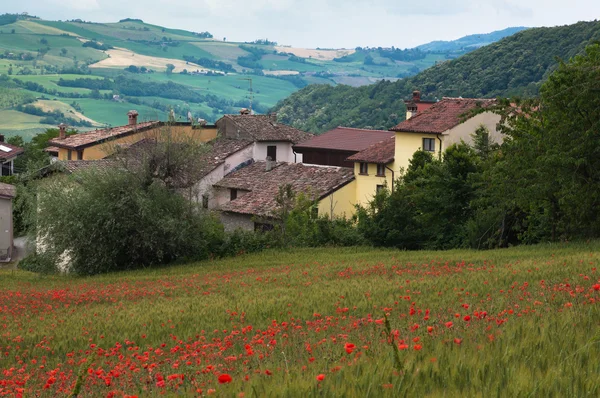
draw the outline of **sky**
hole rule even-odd
[[[435,40],[453,40],[469,34],[486,33],[514,26],[526,26],[530,27],[563,25],[600,18],[600,0],[594,0],[455,0],[426,0],[422,1],[384,0],[192,0],[0,0],[0,12],[27,12],[45,19],[55,20],[80,19],[97,22],[115,22],[124,18],[139,18],[148,23],[198,32],[209,31],[218,39],[226,37],[228,41],[249,41],[266,38],[284,45],[312,48],[354,48],[358,46],[409,48]]]

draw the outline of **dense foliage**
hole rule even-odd
[[[113,46],[103,43],[101,44],[94,40],[90,40],[82,44],[83,47],[90,47],[95,49],[104,51],[107,50],[114,48]]]
[[[412,77],[394,82],[381,82],[372,86],[353,88],[345,86],[329,87],[309,86],[295,93],[275,106],[272,111],[281,114],[280,120],[307,131],[322,132],[338,125],[357,127],[392,127],[397,119],[389,116],[395,114],[403,121],[405,112],[400,100],[409,97],[412,90],[419,89],[424,97],[439,98],[446,96],[479,97],[491,98],[500,96],[507,97],[515,95],[530,96],[537,95],[540,86],[558,66],[557,58],[565,60],[583,52],[586,45],[595,40],[600,40],[600,22],[581,22],[570,26],[528,29],[465,55],[457,59],[439,64]]]
[[[373,244],[411,249],[431,248],[440,249],[463,247],[485,248],[548,241],[595,238],[600,236],[600,217],[597,210],[600,205],[600,95],[600,44],[587,46],[585,55],[576,56],[570,63],[562,63],[542,87],[540,99],[501,103],[497,110],[503,117],[500,126],[505,137],[501,145],[491,142],[486,129],[480,128],[475,133],[473,148],[463,143],[449,147],[439,160],[421,151],[415,154],[406,173],[397,181],[393,190],[380,192],[369,206],[359,210],[359,229]]]
[[[219,70],[227,72],[235,72],[235,70],[231,64],[222,61],[214,60],[202,57],[197,57],[184,55],[183,58],[188,62],[194,63],[207,68]]]

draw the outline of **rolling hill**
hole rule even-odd
[[[21,100],[16,103],[0,100],[0,111],[11,117],[11,122],[0,126],[0,133],[10,135],[17,133],[28,137],[57,122],[64,122],[82,130],[124,123],[126,109],[137,108],[141,119],[165,119],[171,107],[179,118],[185,120],[189,111],[196,117],[214,121],[223,114],[236,112],[240,107],[248,107],[251,99],[255,111],[263,113],[294,92],[310,84],[362,86],[385,80],[395,80],[409,76],[455,56],[455,50],[402,50],[393,48],[351,49],[306,49],[289,47],[265,40],[238,43],[215,39],[209,32],[193,32],[148,24],[138,19],[127,18],[115,23],[96,23],[78,20],[64,21],[49,21],[27,15],[4,14],[0,19],[0,95]],[[493,37],[513,33],[508,30]],[[14,95],[17,90],[24,96]]]
[[[456,59],[441,63],[408,78],[394,82],[383,81],[373,85],[355,88],[342,85],[335,86],[313,85],[302,89],[279,103],[270,111],[277,112],[280,120],[303,130],[318,133],[340,125],[352,127],[386,129],[405,119],[405,108],[402,99],[409,97],[412,90],[420,90],[424,98],[433,99],[445,97],[477,97],[486,98],[536,95],[540,86],[557,66],[560,59],[566,60],[583,51],[587,44],[600,40],[600,22],[592,21],[557,27],[527,29],[489,45],[480,48]]]

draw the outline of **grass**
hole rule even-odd
[[[40,129],[53,128],[57,126],[45,125],[40,123],[41,117],[20,112],[8,109],[0,109],[0,120],[2,120],[2,125],[0,128],[4,131],[6,136],[21,135],[24,139],[28,140],[36,134],[40,132]]]
[[[85,278],[37,275],[20,271],[1,271],[0,296],[3,321],[3,368],[8,369],[0,377],[4,392],[13,393],[22,387],[26,396],[62,396],[73,390],[78,373],[82,375],[81,397],[134,394],[140,396],[189,396],[215,393],[219,396],[288,396],[292,397],[467,396],[596,396],[600,393],[599,300],[598,269],[600,242],[532,246],[490,251],[407,252],[363,248],[274,251],[217,261]],[[232,382],[220,384],[217,377],[230,374]]]
[[[84,112],[84,115],[96,121],[113,126],[120,126],[128,124],[127,112],[134,109],[139,112],[138,121],[160,120],[165,120],[169,117],[166,113],[145,105],[139,105],[123,102],[118,102],[107,100],[84,98],[77,98],[76,101]]]

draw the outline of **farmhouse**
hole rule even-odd
[[[289,184],[295,192],[303,192],[316,201],[315,213],[332,217],[350,216],[354,209],[354,196],[355,188],[353,171],[349,168],[318,166],[312,166],[298,163],[268,162],[260,161],[229,174],[214,185],[217,205],[221,213],[221,218],[227,231],[239,228],[246,230],[261,229],[278,222],[277,205],[276,197],[281,186]]]
[[[344,167],[354,167],[354,163],[347,158],[377,143],[394,136],[394,133],[389,131],[362,129],[343,127],[340,126],[301,143],[293,146],[293,150],[297,153],[302,155],[302,162],[306,164],[326,165]]]
[[[151,121],[138,123],[138,111],[129,111],[127,115],[129,123],[123,126],[87,132],[66,136],[66,125],[62,124],[59,126],[60,132],[58,137],[49,141],[50,146],[58,148],[58,159],[63,161],[72,160],[94,160],[103,159],[112,155],[117,148],[129,146],[143,139],[150,137],[160,137],[164,131],[175,139],[183,141],[189,139],[199,142],[207,142],[217,137],[217,126],[198,126],[187,123],[178,122],[168,123],[157,121]]]

